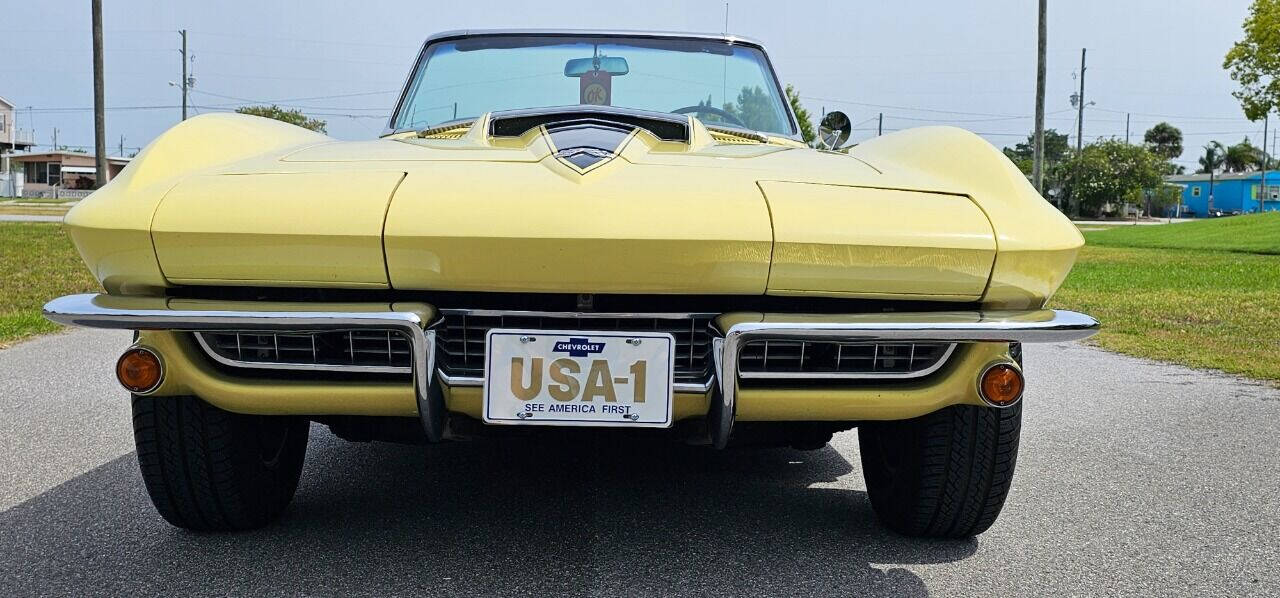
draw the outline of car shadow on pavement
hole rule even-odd
[[[876,524],[864,491],[847,488],[851,474],[860,488],[857,469],[832,447],[810,452],[776,449],[718,451],[598,435],[494,440],[425,447],[347,443],[314,426],[306,469],[295,501],[283,520],[263,530],[234,534],[195,534],[168,526],[152,511],[130,453],[0,514],[0,586],[33,593],[296,594],[453,595],[927,595],[922,579],[899,565],[953,562],[974,554],[977,541],[923,541],[895,535]]]

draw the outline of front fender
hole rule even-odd
[[[1078,230],[1063,214],[1042,198],[1023,174],[996,148],[976,134],[954,127],[921,127],[874,138],[851,149],[848,154],[864,160],[883,172],[891,180],[913,181],[917,188],[967,194],[987,216],[995,233],[997,254],[987,286],[981,300],[987,307],[1002,309],[1025,309],[1042,307],[1065,279],[1084,240]]]
[[[207,114],[188,119],[168,130],[146,147],[117,177],[82,201],[67,213],[64,224],[86,264],[108,292],[114,294],[154,294],[168,285],[158,264],[151,237],[152,218],[165,195],[181,180],[194,174],[211,171],[232,162],[284,149],[324,142],[328,137],[293,125],[260,117],[237,114]]]

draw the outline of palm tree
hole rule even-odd
[[[1228,172],[1247,172],[1261,164],[1260,153],[1259,149],[1250,143],[1246,136],[1242,142],[1228,147],[1223,155],[1223,169]]]
[[[1226,150],[1222,144],[1216,141],[1212,141],[1204,146],[1205,155],[1199,158],[1199,162],[1201,167],[1200,173],[1208,173],[1210,177],[1209,189],[1207,203],[1207,209],[1211,211],[1213,208],[1213,196],[1215,172],[1223,166],[1225,159]]]

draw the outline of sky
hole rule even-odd
[[[118,153],[121,136],[128,155],[180,120],[180,92],[168,83],[180,80],[179,29],[187,29],[195,86],[191,93],[192,113],[228,110],[243,104],[273,103],[296,108],[327,121],[329,134],[340,139],[366,139],[379,135],[423,39],[435,31],[472,28],[587,28],[704,31],[724,31],[727,9],[724,1],[627,0],[612,2],[497,1],[439,2],[376,0],[253,1],[106,0],[104,11],[106,122],[109,153]],[[885,131],[935,124],[955,125],[977,132],[999,147],[1024,140],[1033,126],[1037,4],[1034,0],[971,2],[901,0],[828,2],[729,0],[728,31],[763,41],[783,82],[795,85],[811,112],[842,110],[855,122],[854,141],[875,136],[881,113]],[[1263,124],[1247,122],[1231,92],[1236,88],[1222,67],[1223,55],[1240,36],[1248,0],[1049,0],[1046,126],[1076,135],[1070,96],[1078,86],[1081,48],[1088,48],[1084,141],[1124,136],[1127,113],[1134,142],[1153,124],[1166,120],[1183,130],[1186,150],[1179,162],[1193,168],[1201,147],[1213,139],[1230,145],[1246,136],[1259,145]],[[0,94],[19,107],[18,128],[35,130],[36,141],[47,148],[56,127],[59,144],[89,147],[93,142],[90,6],[89,0],[0,1]]]

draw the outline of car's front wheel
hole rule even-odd
[[[861,459],[870,502],[877,515],[887,527],[904,535],[951,538],[962,538],[980,534],[993,524],[1001,510],[1010,487],[1018,450],[1021,416],[1021,403],[1005,409],[963,405],[952,406],[915,419],[896,421],[869,422],[858,427]]]
[[[153,398],[134,396],[132,404],[135,439],[143,480],[154,506],[167,521],[176,526],[199,531],[235,531],[261,527],[278,517],[290,502],[297,487],[307,446],[309,423],[305,418],[290,416],[269,416],[237,414],[220,409],[194,396]]]

